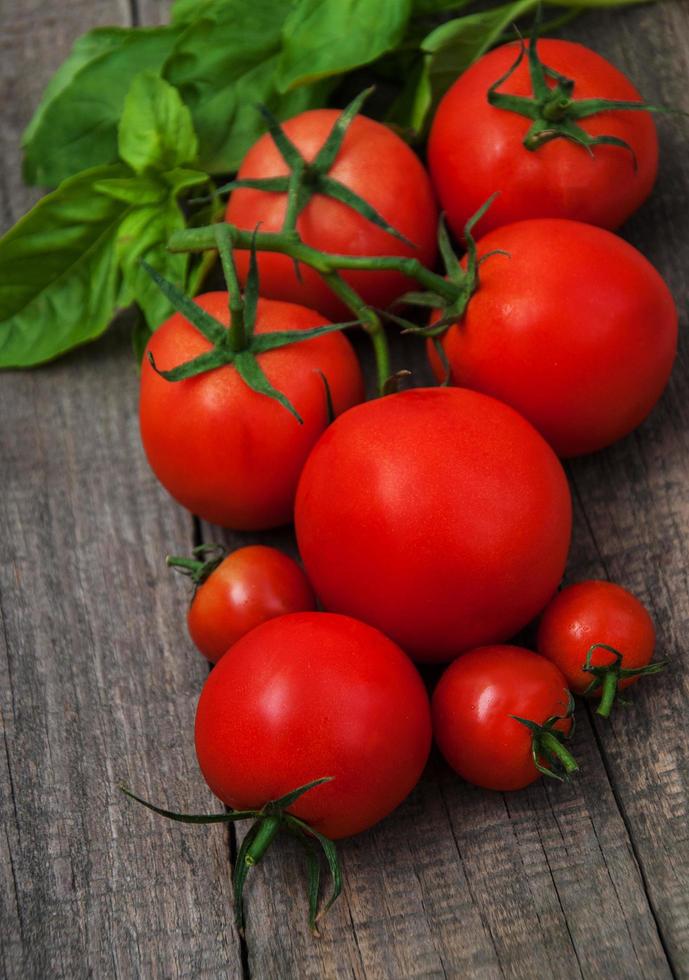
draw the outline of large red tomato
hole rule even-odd
[[[500,194],[477,228],[479,234],[520,219],[542,217],[568,218],[615,229],[633,213],[650,193],[657,173],[658,143],[654,121],[647,111],[604,111],[577,122],[591,136],[611,135],[628,143],[632,151],[616,145],[596,145],[590,150],[560,136],[531,151],[522,144],[533,121],[507,109],[490,106],[487,96],[490,86],[508,71],[518,55],[519,45],[515,41],[487,53],[459,77],[442,100],[431,127],[428,154],[432,179],[449,223],[456,235],[461,237],[465,223],[496,190]],[[559,40],[540,40],[537,47],[542,62],[574,82],[573,99],[643,100],[631,82],[605,59],[580,44]],[[527,58],[498,90],[519,97],[532,94]]]
[[[296,227],[305,243],[320,250],[354,256],[397,255],[414,257],[432,267],[436,253],[437,213],[430,181],[420,161],[399,137],[380,123],[360,115],[353,119],[329,174],[367,201],[385,220],[416,246],[411,248],[345,204],[321,194],[314,195],[299,216]],[[300,265],[300,279],[289,257],[263,252],[257,257],[262,295],[298,303],[315,308],[335,320],[343,318],[345,308],[313,269]],[[243,188],[232,191],[225,218],[240,228],[251,230],[260,225],[260,232],[277,232],[283,225],[288,195]],[[320,109],[305,112],[283,123],[283,130],[308,162],[313,160],[323,145],[340,113],[336,110]],[[394,271],[343,272],[344,277],[372,306],[383,307],[416,284]],[[250,149],[238,173],[238,179],[274,177],[288,174],[288,168],[269,134],[265,135]],[[248,252],[238,252],[236,258],[240,276],[245,280],[248,268]]]
[[[339,418],[316,445],[304,468],[297,495],[295,516],[298,543],[309,579],[327,609],[350,614],[381,629],[419,661],[445,661],[474,646],[511,637],[543,608],[559,585],[570,541],[571,505],[567,480],[556,456],[530,424],[506,405],[472,391],[448,388],[413,389],[358,406]]]
[[[565,220],[545,219],[519,222],[490,232],[478,244],[479,257],[500,248],[509,254],[493,256],[480,266],[479,286],[462,319],[441,337],[453,383],[491,394],[516,408],[541,432],[561,457],[574,456],[603,448],[636,428],[652,409],[666,385],[675,356],[677,337],[677,312],[669,289],[655,268],[632,246],[604,229]],[[428,354],[439,378],[446,371],[430,341]]]
[[[504,791],[524,788],[540,776],[533,755],[535,749],[544,768],[558,773],[566,759],[566,771],[576,769],[576,764],[561,747],[560,736],[570,733],[572,721],[569,716],[570,698],[564,676],[553,663],[528,650],[514,646],[503,645],[478,648],[460,657],[445,671],[433,695],[433,727],[435,739],[450,766],[467,781],[485,788]]]
[[[226,804],[237,809],[258,808],[317,778],[332,776],[332,780],[307,792],[287,810],[330,839],[353,835],[375,824],[400,804],[419,779],[428,756],[431,737],[430,709],[425,688],[412,663],[397,646],[376,630],[347,617],[323,613],[295,613],[266,622],[243,637],[212,671],[204,686],[197,709],[195,733],[198,762],[211,790]]]
[[[346,337],[336,332],[260,354],[257,359],[272,385],[287,396],[304,420],[302,425],[274,399],[250,389],[230,364],[179,382],[169,382],[158,375],[147,359],[150,351],[158,368],[166,371],[212,348],[210,342],[178,312],[158,328],[149,341],[142,366],[140,396],[140,424],[142,440],[150,464],[161,483],[179,503],[207,521],[238,529],[264,529],[290,521],[297,482],[307,454],[328,423],[327,397],[322,374],[327,378],[336,415],[363,398],[363,378],[354,353]],[[256,333],[313,328],[324,324],[324,318],[314,311],[291,304],[260,299],[258,306]],[[223,323],[229,323],[227,292],[215,292],[198,296],[194,302]]]

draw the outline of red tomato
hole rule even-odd
[[[315,779],[328,776],[333,780],[307,792],[288,810],[331,839],[349,836],[372,826],[399,805],[419,779],[429,753],[431,735],[430,712],[426,689],[412,664],[398,647],[376,630],[347,617],[305,611],[270,620],[243,637],[212,671],[203,688],[197,711],[195,732],[197,756],[204,776],[212,791],[227,805],[239,809],[258,808]]]
[[[226,557],[196,589],[188,613],[188,627],[192,640],[203,655],[214,663],[245,634],[265,621],[288,613],[315,610],[315,597],[303,571],[291,558],[275,548],[259,545],[253,545],[238,549]]]
[[[297,483],[306,456],[328,422],[326,392],[320,372],[328,379],[335,415],[340,413],[364,397],[362,373],[350,344],[344,336],[336,332],[257,355],[270,382],[288,397],[303,419],[302,425],[274,399],[249,389],[231,364],[179,382],[167,382],[149,365],[147,353],[152,352],[159,370],[168,370],[212,348],[210,342],[178,312],[158,328],[149,341],[142,365],[140,396],[140,422],[142,441],[150,464],[161,483],[178,502],[197,515],[213,523],[238,529],[263,529],[289,522]],[[313,328],[325,322],[316,311],[285,303],[259,299],[256,326],[257,333]],[[223,323],[229,323],[227,292],[214,292],[197,297],[195,302]]]
[[[552,717],[568,715],[569,696],[564,676],[551,662],[526,649],[513,646],[487,646],[470,651],[459,658],[445,671],[433,695],[432,705],[434,738],[450,766],[467,781],[486,788],[505,791],[523,788],[540,777],[533,758],[533,732],[513,715],[541,726]],[[557,751],[555,734],[539,744],[541,760],[547,764],[549,751]],[[550,727],[557,732],[568,734],[573,724],[570,717],[562,717]]]
[[[454,382],[500,398],[522,413],[544,436],[560,456],[567,457],[599,450],[630,432],[648,415],[663,391],[672,368],[677,342],[677,310],[666,284],[651,264],[634,247],[607,231],[577,222],[543,219],[515,223],[487,234],[478,244],[479,256],[503,248],[510,256],[494,255],[481,265],[479,286],[459,324],[452,326],[441,338]],[[445,369],[429,341],[429,358],[438,377]]]
[[[442,100],[432,124],[428,148],[429,165],[434,185],[451,228],[461,238],[465,223],[496,190],[500,195],[476,228],[480,234],[520,219],[546,217],[567,218],[615,229],[627,219],[649,195],[655,180],[658,160],[658,142],[654,121],[647,111],[606,111],[578,121],[580,126],[592,136],[609,135],[628,142],[634,153],[620,146],[598,145],[589,150],[565,138],[556,138],[532,151],[522,144],[532,121],[514,112],[489,105],[487,91],[510,68],[519,53],[519,45],[515,41],[487,53],[459,77]],[[537,42],[541,62],[574,81],[573,99],[605,98],[615,100],[642,101],[640,94],[626,77],[602,57],[581,45],[567,41],[546,39]],[[499,87],[499,91],[524,97],[533,94],[526,57],[512,76]]]
[[[611,582],[591,580],[572,585],[564,589],[553,599],[544,612],[539,626],[537,646],[540,653],[557,665],[567,679],[568,685],[575,693],[583,694],[596,677],[583,669],[590,649],[595,644],[604,644],[621,653],[620,669],[634,670],[646,667],[652,659],[655,643],[655,630],[653,622],[645,607],[628,591]],[[590,663],[594,668],[615,664],[616,656],[608,650],[598,648],[593,652]],[[638,674],[619,678],[617,685],[621,690],[638,680]],[[601,697],[601,687],[591,693]]]
[[[413,256],[432,267],[436,254],[437,213],[429,177],[413,152],[392,130],[360,114],[353,119],[329,174],[367,201],[383,218],[417,247],[411,248],[346,205],[324,195],[314,195],[299,216],[296,227],[306,244],[326,252],[364,256],[387,255]],[[262,295],[310,306],[336,320],[350,315],[317,273],[307,266],[300,266],[301,281],[297,277],[292,259],[278,254],[259,253],[258,264]],[[231,193],[225,219],[242,229],[253,230],[260,223],[261,232],[280,231],[286,212],[287,194],[242,188]],[[314,160],[340,114],[339,110],[319,109],[305,112],[282,124],[285,132],[307,161]],[[407,289],[415,288],[415,282],[393,271],[343,272],[343,276],[371,306],[385,307]],[[265,135],[250,149],[238,172],[238,179],[280,176],[290,172],[269,134]],[[248,252],[237,252],[236,261],[243,282],[248,272]]]
[[[568,485],[560,463],[539,434],[513,410],[495,400],[465,389],[414,389],[363,404],[344,414],[322,437],[306,463],[298,489],[295,516],[298,544],[309,579],[326,608],[352,615],[383,630],[417,660],[442,662],[477,644],[507,639],[538,614],[554,593],[563,572],[570,540],[571,506]]]

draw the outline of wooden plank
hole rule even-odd
[[[120,779],[149,797],[191,809],[218,808],[198,775],[192,740],[194,705],[206,669],[191,653],[179,620],[179,595],[163,565],[164,553],[192,546],[192,521],[165,497],[148,470],[138,440],[136,412],[137,379],[125,322],[102,341],[37,372],[4,374],[0,389],[2,489],[0,500],[0,714],[4,748],[0,762],[0,974],[9,977],[147,976],[241,976],[240,950],[232,927],[227,832],[222,828],[183,828],[152,816],[119,793]],[[3,129],[1,215],[5,225],[23,213],[35,195],[22,189],[18,175],[18,138],[51,71],[66,54],[73,39],[91,24],[123,22],[124,3],[74,2],[57,10],[37,3],[14,5],[3,23],[1,65],[7,117]]]
[[[660,119],[661,161],[659,180],[651,199],[626,227],[625,235],[658,266],[673,291],[681,316],[679,356],[667,393],[648,421],[634,434],[610,450],[572,464],[571,473],[578,497],[579,534],[571,575],[608,577],[630,588],[650,607],[658,628],[658,656],[670,661],[667,672],[634,688],[630,707],[617,713],[608,725],[596,718],[596,732],[617,801],[629,829],[657,923],[678,975],[689,976],[689,720],[686,709],[689,693],[687,557],[689,550],[689,382],[687,330],[689,241],[689,174],[686,167],[686,120]],[[591,41],[604,38],[603,52],[635,78],[646,100],[689,111],[689,4],[672,2],[641,9],[624,18],[602,17],[600,32],[591,23],[586,28]]]
[[[314,943],[306,928],[305,875],[302,854],[292,845],[268,856],[247,886],[249,972],[258,976],[357,977],[379,978],[460,976],[529,978],[549,974],[558,977],[667,977],[671,974],[625,824],[620,814],[586,714],[573,743],[583,771],[569,786],[537,785],[523,792],[505,795],[478,790],[460,782],[437,757],[433,759],[419,787],[395,814],[367,833],[340,844],[346,891],[323,924],[321,941]],[[261,535],[238,535],[202,524],[204,541],[225,540],[231,548],[257,540],[297,553],[290,529]],[[432,381],[420,346],[395,340],[392,358],[397,365],[411,364],[417,385]],[[357,342],[371,384],[373,374],[366,340]]]

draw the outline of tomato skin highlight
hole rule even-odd
[[[296,562],[276,548],[260,545],[252,545],[238,549],[227,556],[196,590],[190,605],[187,619],[189,632],[192,640],[202,654],[213,663],[217,662],[242,636],[265,621],[291,612],[315,610],[315,597],[306,577]]]
[[[474,231],[478,236],[502,225],[529,218],[568,218],[613,230],[620,226],[648,197],[655,181],[658,164],[658,139],[652,114],[644,111],[606,111],[578,121],[591,136],[608,135],[627,141],[634,154],[619,146],[599,145],[588,149],[559,137],[531,152],[522,143],[532,121],[514,112],[491,106],[487,99],[488,88],[510,68],[520,51],[516,41],[492,50],[463,73],[443,97],[431,127],[427,152],[432,179],[451,229],[461,238],[466,222],[496,190],[500,194]],[[642,102],[639,92],[623,74],[601,56],[578,43],[544,38],[537,43],[541,61],[575,82],[573,99],[599,98]],[[532,93],[526,57],[511,77],[498,90],[507,94],[528,96]]]
[[[449,765],[468,782],[489,789],[505,791],[521,789],[540,777],[532,756],[532,735],[529,729],[509,715],[517,716],[542,725],[549,717],[567,714],[568,694],[564,676],[549,660],[523,648],[506,645],[479,647],[464,654],[451,664],[440,679],[432,698],[433,731],[436,742]],[[564,718],[554,727],[567,735],[572,727],[572,718]]]
[[[163,486],[184,507],[209,522],[241,530],[260,530],[284,524],[291,519],[294,495],[301,469],[309,451],[328,423],[327,400],[321,370],[328,380],[336,416],[364,397],[363,377],[354,352],[346,337],[337,332],[257,355],[270,382],[287,396],[304,420],[302,425],[275,400],[250,390],[231,364],[179,382],[168,382],[157,374],[147,359],[151,352],[158,368],[165,371],[210,349],[211,345],[181,314],[175,313],[151,337],[143,359],[140,389],[140,425],[142,441],[149,463]],[[326,323],[320,313],[290,304],[260,299],[258,303],[256,333],[312,328]],[[196,303],[226,325],[229,320],[227,292],[213,292],[195,298]]]
[[[410,247],[344,204],[323,195],[314,195],[298,217],[296,228],[306,244],[323,251],[348,255],[398,255],[418,258],[423,264],[432,267],[436,257],[437,211],[430,180],[420,161],[400,137],[381,124],[360,114],[353,119],[329,174],[366,200],[385,220],[417,247]],[[301,283],[296,275],[292,259],[268,252],[257,255],[262,295],[315,308],[335,321],[352,315],[313,269],[300,265]],[[232,192],[226,210],[226,220],[242,229],[254,230],[259,224],[261,232],[278,232],[282,227],[287,205],[287,194],[240,188]],[[308,162],[314,160],[339,116],[340,110],[318,109],[305,112],[283,123],[283,130]],[[384,308],[405,291],[416,288],[415,282],[393,271],[343,271],[342,276],[371,305]],[[238,179],[286,176],[288,168],[269,134],[264,134],[248,152],[237,175]],[[247,281],[248,252],[237,252],[236,259],[241,282]]]
[[[270,620],[243,637],[209,674],[198,704],[195,729],[196,750],[201,770],[212,791],[227,805],[238,809],[257,808],[314,779],[331,775],[332,781],[307,792],[288,810],[331,839],[349,836],[374,825],[401,803],[419,779],[429,754],[431,737],[430,707],[424,685],[409,658],[380,632],[347,617],[305,611]]]
[[[614,648],[622,655],[621,668],[634,669],[646,666],[652,660],[656,639],[655,628],[649,613],[639,600],[624,588],[608,581],[591,580],[570,585],[558,593],[544,611],[539,624],[537,643],[538,651],[556,665],[564,675],[573,693],[584,694],[594,678],[592,674],[583,670],[588,651],[593,644],[602,643]],[[607,666],[615,661],[614,655],[602,648],[592,652],[591,666]],[[623,689],[638,681],[638,677],[619,678],[618,687]],[[599,698],[602,692],[600,688],[590,692]]]
[[[537,615],[557,589],[565,564],[571,532],[570,492],[560,462],[538,433],[514,411],[493,399],[464,389],[431,388],[410,390],[358,406],[338,419],[318,442],[304,468],[296,499],[295,524],[300,553],[311,583],[326,608],[354,616],[381,629],[417,661],[443,662],[478,644],[506,640]]]
[[[663,392],[675,358],[677,339],[677,310],[670,291],[661,276],[641,253],[610,232],[577,222],[541,219],[514,223],[491,232],[477,243],[479,257],[499,247],[510,254],[490,256],[481,266],[479,284],[460,323],[451,326],[441,339],[450,367],[452,383],[487,393],[513,406],[537,428],[562,458],[596,451],[625,436],[645,419]],[[430,341],[427,351],[436,376],[444,377],[444,368]]]

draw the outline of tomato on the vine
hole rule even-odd
[[[517,220],[542,217],[567,218],[614,229],[621,225],[649,195],[657,174],[658,142],[654,121],[647,111],[605,109],[584,117],[576,117],[578,100],[584,100],[584,112],[592,99],[642,103],[640,93],[621,72],[601,56],[582,45],[564,40],[542,39],[536,45],[541,63],[573,82],[573,89],[555,93],[556,80],[546,76],[547,96],[535,100],[528,117],[504,106],[511,104],[508,99],[489,101],[489,91],[524,99],[534,96],[528,56],[524,56],[512,74],[504,79],[520,53],[520,42],[511,42],[483,56],[459,77],[441,101],[430,130],[428,157],[432,179],[451,228],[459,238],[467,221],[493,192],[500,192],[496,202],[477,227],[478,235]],[[584,131],[575,138],[556,134],[558,122],[570,134],[574,125]],[[584,144],[601,137],[612,137],[616,144]],[[531,140],[528,135],[536,123],[538,128]]]
[[[228,806],[241,810],[258,808],[317,778],[330,777],[330,781],[308,791],[286,810],[332,840],[355,834],[375,824],[399,805],[418,781],[429,754],[431,735],[430,708],[426,690],[413,664],[393,642],[376,630],[348,617],[305,611],[269,620],[239,640],[229,655],[222,658],[206,680],[197,709],[195,731],[196,749],[201,770],[212,791]]]
[[[570,541],[571,505],[567,481],[556,455],[530,424],[508,406],[475,392],[453,388],[412,389],[357,406],[342,416],[327,430],[308,458],[298,488],[295,512],[297,539],[308,577],[326,608],[354,616],[381,629],[418,661],[446,661],[476,644],[506,640],[538,614],[557,589],[564,567]]]
[[[662,394],[673,365],[677,339],[677,310],[666,283],[646,258],[631,245],[606,230],[578,222],[554,219],[536,219],[505,226],[485,235],[477,244],[478,260],[500,249],[480,265],[477,287],[460,321],[450,326],[440,339],[447,364],[443,363],[431,341],[427,348],[436,376],[443,377],[449,364],[451,382],[500,398],[525,416],[544,436],[560,456],[567,457],[599,450],[627,434],[643,421]]]
[[[406,240],[406,244],[343,201],[316,191],[300,212],[295,226],[304,243],[319,250],[351,256],[405,256],[417,258],[428,267],[435,261],[437,212],[430,180],[417,156],[402,139],[384,125],[359,114],[351,121],[335,158],[325,176],[357,194]],[[281,254],[263,252],[257,257],[262,295],[310,306],[333,319],[343,318],[345,308],[316,271],[302,264],[297,273],[293,260]],[[242,229],[276,232],[282,228],[287,209],[287,193],[244,187],[232,191],[226,211],[226,220]],[[281,124],[285,134],[308,165],[315,160],[341,114],[337,109],[309,110]],[[368,271],[342,271],[342,277],[373,307],[384,307],[415,284],[397,271]],[[270,134],[264,134],[248,152],[237,174],[237,180],[275,178],[291,172]],[[247,277],[249,255],[239,252],[236,261],[241,278]]]
[[[217,524],[238,529],[263,529],[286,523],[291,519],[295,490],[304,461],[329,420],[329,401],[336,416],[364,397],[363,376],[350,343],[339,331],[261,353],[256,358],[272,386],[286,396],[302,417],[303,424],[274,399],[251,389],[231,363],[180,381],[170,382],[161,377],[148,359],[152,353],[157,369],[171,369],[212,349],[212,345],[181,313],[175,313],[151,335],[142,366],[140,394],[140,429],[146,455],[160,482],[177,501],[200,517]],[[318,312],[291,304],[262,299],[258,301],[255,334],[308,329],[323,325],[324,319]],[[197,296],[194,302],[222,323],[229,323],[228,293],[216,292]]]
[[[617,692],[633,684],[644,674],[657,672],[664,665],[659,662],[651,663],[656,639],[654,623],[644,605],[623,587],[607,581],[589,580],[566,587],[546,607],[539,624],[537,644],[539,652],[553,662],[563,673],[571,690],[578,694],[589,693],[604,700],[599,713],[608,715]]]
[[[542,773],[562,778],[578,768],[560,740],[572,730],[571,701],[564,676],[550,661],[528,650],[514,646],[502,645],[481,647],[464,654],[451,664],[440,679],[432,699],[433,731],[440,750],[451,767],[467,781],[485,788],[504,791],[520,789],[532,783]]]
[[[316,604],[314,594],[302,569],[293,559],[276,548],[258,544],[242,547],[223,557],[224,550],[207,545],[195,550],[195,558],[168,557],[167,564],[189,575],[196,587],[187,616],[188,629],[192,640],[203,656],[215,664],[243,635],[265,621],[288,613],[315,610]]]

